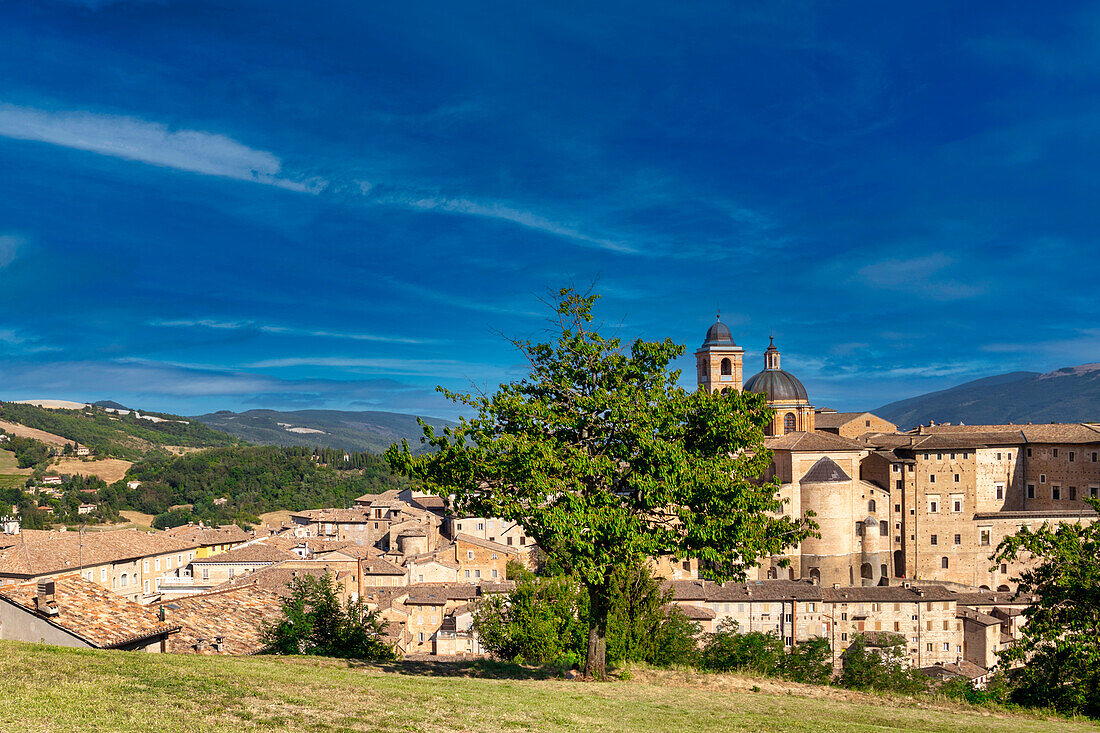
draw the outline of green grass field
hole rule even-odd
[[[687,672],[638,670],[631,681],[588,683],[538,678],[521,670],[483,672],[484,667],[406,663],[380,667],[309,658],[221,658],[78,650],[0,641],[0,730],[39,731],[228,731],[276,729],[328,731],[645,731],[649,733],[699,731],[876,731],[907,730],[979,733],[1042,731],[1046,733],[1097,730],[1091,723],[1008,714],[951,704],[887,698],[724,675],[699,675]]]

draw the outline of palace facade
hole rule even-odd
[[[743,348],[735,343],[729,328],[719,320],[712,325],[696,354],[698,386],[703,389],[746,391],[764,395],[775,414],[765,442],[774,455],[768,478],[777,478],[786,513],[796,517],[812,510],[821,537],[808,539],[785,556],[773,558],[755,570],[758,579],[807,579],[824,585],[888,585],[906,581],[933,581],[1001,591],[1010,590],[1021,566],[992,562],[990,557],[1001,540],[1025,526],[1036,528],[1047,522],[1092,522],[1096,515],[1083,499],[1100,495],[1100,424],[998,425],[929,425],[906,431],[870,413],[842,413],[813,406],[802,382],[783,368],[773,338],[764,352],[763,370],[743,380]]]

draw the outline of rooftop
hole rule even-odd
[[[24,537],[24,541],[0,550],[0,575],[31,577],[51,574],[123,561],[196,549],[199,545],[194,541],[167,536],[161,532],[151,534],[131,529],[100,532],[51,532],[48,536],[36,535],[41,538],[28,540],[22,533],[15,537]]]
[[[55,579],[55,597],[59,613],[55,616],[42,616],[36,611],[37,582],[28,582],[7,586],[0,586],[0,598],[44,619],[53,625],[68,631],[94,647],[104,649],[119,647],[148,638],[173,633],[179,629],[177,624],[161,622],[156,612],[150,608],[117,596],[102,587],[75,574],[67,574]]]
[[[256,653],[264,647],[260,629],[261,624],[274,622],[281,617],[282,592],[254,583],[209,592],[162,602],[158,605],[165,608],[167,620],[181,627],[179,633],[170,638],[169,647],[171,652],[242,655]],[[219,636],[223,640],[220,653],[212,645]],[[200,647],[199,641],[207,642]]]

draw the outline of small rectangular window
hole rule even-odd
[[[937,545],[938,543],[938,536],[934,534],[930,536],[930,544],[933,545]]]
[[[1026,453],[1027,457],[1032,457],[1032,450],[1030,447],[1026,449]]]
[[[1035,499],[1035,484],[1027,484],[1027,499]]]
[[[991,543],[991,529],[987,528],[980,528],[980,546],[989,546]]]
[[[955,534],[954,537],[954,544],[957,545],[961,545],[961,534]]]
[[[954,460],[956,459],[956,455],[955,453],[951,453],[950,456],[950,460]]]
[[[998,485],[995,490],[996,490],[996,500],[1003,500],[1004,496],[1004,486]]]
[[[1059,456],[1059,449],[1055,448],[1053,450],[1053,457],[1056,458]]]
[[[959,483],[960,481],[960,474],[956,473],[955,475],[954,473],[954,481],[955,483]]]
[[[948,569],[949,567],[949,558],[947,557],[942,557],[941,560],[941,568],[944,569]]]
[[[935,483],[936,481],[936,475],[932,473],[929,477],[929,483]]]
[[[1071,462],[1075,462],[1075,452],[1073,451],[1069,451],[1068,454],[1068,461]]]
[[[1060,500],[1061,496],[1060,495],[1060,486],[1052,486],[1051,492],[1052,500]]]

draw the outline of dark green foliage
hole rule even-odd
[[[680,372],[668,369],[684,348],[668,340],[624,345],[616,338],[605,338],[592,328],[594,297],[565,289],[558,294],[552,319],[557,336],[552,343],[514,342],[531,364],[528,378],[502,386],[492,395],[463,395],[440,390],[477,414],[440,433],[425,425],[425,441],[436,451],[417,455],[405,444],[386,453],[394,472],[414,478],[426,491],[454,498],[458,512],[503,518],[522,524],[555,566],[578,580],[589,595],[590,623],[585,676],[606,677],[607,636],[616,568],[637,566],[652,557],[698,558],[715,579],[739,578],[762,557],[776,555],[808,536],[813,527],[806,520],[783,517],[774,482],[758,482],[772,460],[764,445],[764,428],[772,417],[762,395],[689,391],[678,386]]]
[[[307,575],[294,578],[290,585],[290,594],[282,600],[282,619],[272,624],[265,624],[262,630],[268,653],[280,654],[301,654],[344,658],[388,661],[397,658],[393,647],[384,640],[383,624],[376,611],[367,611],[360,601],[341,603],[336,584],[332,576],[327,573],[319,577]]]
[[[979,689],[968,679],[958,678],[942,682],[934,689],[939,693],[952,699],[964,701],[971,704],[978,705],[998,704],[1003,705],[1009,701],[1010,689],[1006,676],[999,672],[990,678],[984,688]]]
[[[349,506],[363,493],[377,493],[402,486],[379,457],[359,453],[360,469],[336,470],[314,460],[314,449],[237,446],[193,452],[182,456],[152,456],[135,464],[125,479],[142,481],[138,489],[126,490],[126,504],[140,511],[160,516],[176,505],[192,505],[190,520],[214,524],[256,520],[259,514],[283,509],[298,510],[328,506]],[[228,500],[224,505],[215,505],[214,501],[222,496]]]
[[[48,461],[51,454],[49,446],[42,442],[35,439],[11,435],[8,440],[0,444],[0,448],[14,452],[19,468],[34,468],[45,465]]]
[[[194,447],[226,446],[240,442],[235,438],[200,423],[176,416],[156,413],[147,413],[165,419],[164,423],[136,418],[132,412],[126,415],[110,413],[99,407],[71,410],[42,408],[31,405],[0,402],[0,418],[54,434],[89,447],[98,458],[111,456],[135,461],[149,451],[168,445]]]
[[[754,672],[764,675],[776,675],[785,651],[782,641],[777,635],[758,632],[738,633],[738,623],[726,620],[722,622],[716,631],[706,636],[701,655],[701,664],[706,669],[714,671],[729,671],[738,670]]]
[[[927,691],[931,685],[928,678],[918,670],[911,668],[905,664],[905,638],[899,635],[885,634],[872,645],[863,634],[856,636],[842,655],[843,668],[836,681],[840,686],[856,689],[899,692],[910,694]]]
[[[489,597],[480,602],[475,613],[475,623],[482,645],[496,657],[531,664],[546,664],[583,659],[586,651],[589,622],[589,597],[579,582],[566,575],[536,576],[520,566],[509,563],[507,576],[518,584],[510,594]],[[611,662],[640,661],[659,666],[695,663],[697,656],[698,625],[688,619],[677,609],[668,605],[668,596],[644,566],[617,572],[608,624],[607,655]]]
[[[697,652],[696,638],[700,631],[698,625],[690,621],[677,609],[671,606],[671,591],[663,591],[658,581],[644,564],[619,568],[613,578],[613,588],[608,618],[607,657],[610,662],[642,661],[660,666],[694,663]]]
[[[998,547],[994,557],[997,562],[1009,562],[1021,555],[1035,559],[1038,563],[1017,578],[1019,592],[1038,594],[1038,599],[1022,612],[1027,620],[1018,641],[1000,653],[1000,666],[1010,669],[1011,701],[1028,706],[1052,707],[1060,711],[1100,717],[1100,521],[1089,525],[1062,523],[1053,528],[1046,524],[1034,532],[1025,527],[1015,535],[1005,538]],[[1086,499],[1093,509],[1100,511],[1100,500]]]
[[[155,516],[152,522],[152,527],[156,529],[167,529],[187,524],[191,521],[193,516],[191,511],[187,509],[177,508],[162,513]]]
[[[582,659],[587,637],[587,596],[576,582],[565,576],[537,577],[527,571],[514,574],[510,565],[508,577],[516,581],[516,588],[510,593],[485,597],[478,603],[474,613],[474,626],[483,647],[492,655],[502,660],[513,660],[529,664],[547,664]]]
[[[787,651],[780,661],[778,672],[784,678],[797,682],[817,684],[828,684],[833,676],[833,668],[831,658],[831,648],[828,640],[822,637],[815,637],[805,641],[798,642]]]

